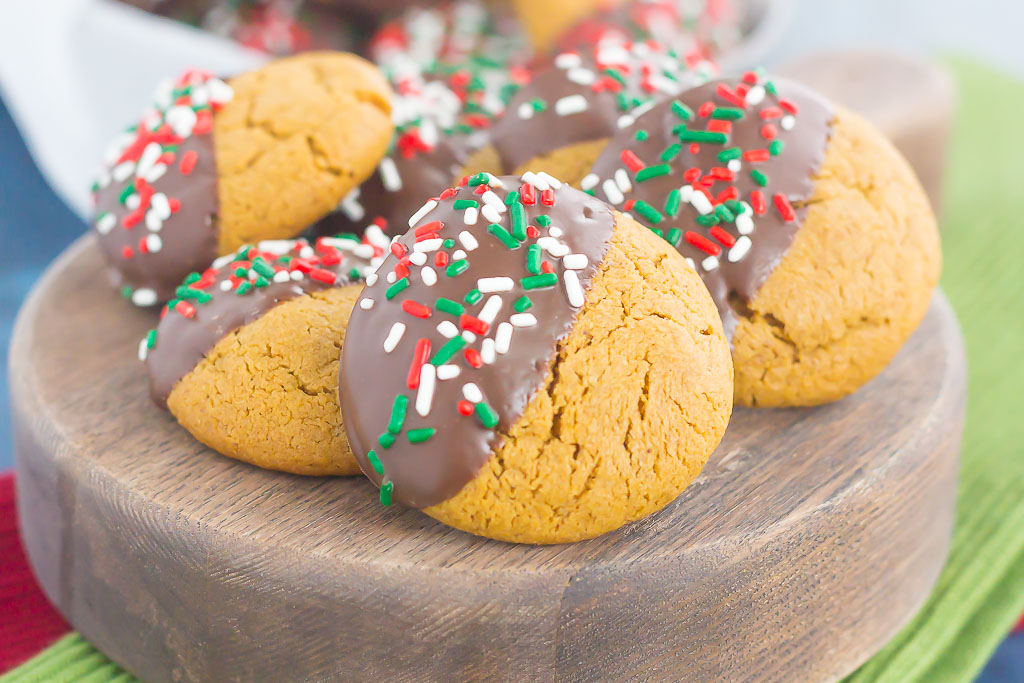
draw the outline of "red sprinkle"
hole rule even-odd
[[[738,187],[734,186],[731,186],[719,193],[717,197],[716,196],[717,203],[723,203],[730,200],[738,199],[739,195]]]
[[[716,94],[723,99],[737,107],[745,109],[747,105],[746,100],[738,94],[728,88],[724,83],[720,83],[716,89]]]
[[[731,132],[732,122],[727,120],[715,119],[708,122],[707,131],[714,132],[725,133],[727,134]]]
[[[189,150],[183,154],[179,167],[180,172],[184,175],[189,175],[193,170],[196,164],[198,157],[196,150]]]
[[[180,200],[173,197],[168,200],[169,207],[172,213],[176,213],[180,210],[181,204]]]
[[[396,241],[391,243],[390,248],[391,252],[398,258],[401,259],[407,253],[408,249],[403,243]],[[419,232],[417,229],[417,235]]]
[[[622,150],[620,156],[621,160],[625,163],[628,168],[636,174],[646,166],[643,163],[632,150]]]
[[[540,233],[539,229],[536,226],[530,225],[526,228],[527,237],[531,239],[535,239],[539,237]]]
[[[700,151],[700,147],[698,143],[692,143],[689,147],[689,151],[691,155],[697,155]]]
[[[763,215],[766,211],[766,201],[763,193],[759,190],[755,190],[751,192],[751,206],[756,215]]]
[[[419,385],[419,376],[422,365],[427,361],[431,348],[430,339],[422,338],[417,341],[414,351],[413,357],[407,377],[407,385],[409,389],[417,389]]]
[[[401,279],[409,276],[410,272],[408,267],[404,262],[399,262],[393,267],[393,271],[396,275],[396,279]]]
[[[175,305],[175,310],[186,318],[192,318],[195,314],[196,311],[194,306],[190,303],[180,299]]]
[[[693,183],[700,178],[701,172],[699,168],[695,167],[691,167],[684,172],[683,177],[687,182]]]
[[[708,239],[692,231],[685,232],[685,238],[688,243],[711,255],[716,256],[721,253],[721,247]]]
[[[315,268],[309,271],[309,278],[328,284],[336,284],[337,276],[334,272],[319,268]]]
[[[483,363],[482,357],[476,349],[469,348],[464,351],[464,356],[466,360],[472,367],[477,368],[482,367]]]
[[[473,316],[462,314],[459,319],[461,328],[482,336],[486,335],[490,328],[489,324]]]
[[[541,203],[546,206],[553,206],[555,203],[555,197],[554,190],[550,189],[542,191],[541,196]]]
[[[795,212],[787,197],[780,193],[774,195],[773,200],[776,207],[783,219],[787,222],[791,222],[795,220]]]
[[[723,180],[730,181],[735,179],[736,175],[734,172],[724,167],[713,167],[710,172],[710,175],[717,180]]]
[[[438,267],[443,267],[447,265],[448,261],[448,256],[447,252],[442,251],[438,251],[435,255],[435,265]]]
[[[779,104],[782,109],[790,114],[794,115],[798,115],[798,108],[796,104],[789,100],[779,100]]]
[[[758,81],[758,77],[756,73],[752,71],[747,71],[742,75],[742,80],[746,83],[750,85],[756,85]]]
[[[624,203],[623,208],[626,211],[632,211],[636,203],[636,199],[629,199]]]
[[[760,111],[760,116],[763,120],[767,120],[776,118],[780,118],[783,114],[782,110],[777,107],[766,107]]]
[[[541,262],[541,272],[545,274],[555,272],[552,264],[547,261]]]
[[[722,243],[725,247],[730,248],[736,243],[736,238],[719,226],[717,225],[711,228],[710,232],[715,239]]]
[[[536,202],[536,195],[534,185],[527,183],[523,183],[520,189],[520,197],[524,205],[534,205]]]
[[[431,317],[432,312],[430,308],[418,302],[410,300],[404,300],[401,305],[403,311],[418,318],[422,318],[425,319]]]
[[[774,140],[777,136],[777,128],[772,124],[765,124],[761,129],[761,136],[768,140]]]
[[[459,400],[457,403],[457,409],[460,414],[464,416],[467,416],[473,413],[474,409],[474,404],[466,400]]]
[[[424,234],[432,232],[439,232],[444,227],[444,223],[440,220],[436,220],[415,228],[414,234],[418,237]]]
[[[457,190],[453,188],[449,188],[442,192],[439,197],[439,200],[444,200],[449,198],[453,196],[457,193]]]
[[[697,112],[699,116],[705,118],[711,115],[715,108],[714,103],[710,101],[707,101],[698,108]]]
[[[765,149],[755,149],[751,150],[748,150],[743,153],[743,159],[748,162],[764,162],[769,160],[770,156],[769,150]]]

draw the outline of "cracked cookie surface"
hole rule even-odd
[[[346,53],[314,52],[275,61],[260,69],[231,79],[235,97],[214,119],[214,139],[218,170],[219,216],[219,253],[229,253],[246,242],[293,237],[335,208],[341,199],[371,174],[386,151],[392,135],[389,85],[376,67],[361,58]]]

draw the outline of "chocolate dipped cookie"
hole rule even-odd
[[[672,247],[621,213],[542,172],[518,177],[481,174],[427,202],[409,221],[410,231],[396,240],[377,273],[370,276],[351,318],[343,349],[339,391],[348,439],[364,473],[380,488],[380,501],[417,507],[445,524],[494,539],[527,543],[562,543],[594,537],[652,513],[667,505],[695,478],[722,437],[732,409],[732,375],[728,348],[719,317],[703,284]]]
[[[378,69],[354,55],[323,52],[276,60],[258,70],[225,80],[195,69],[159,87],[151,109],[111,147],[95,187],[96,213],[94,225],[114,283],[135,305],[148,306],[168,301],[186,274],[206,267],[215,258],[252,241],[293,237],[336,207],[340,199],[371,173],[385,152],[392,134],[389,87]]]
[[[685,256],[704,280],[721,314],[733,347],[737,403],[754,406],[807,406],[836,400],[856,390],[884,368],[923,318],[940,272],[940,252],[936,223],[925,194],[906,161],[879,132],[863,119],[793,82],[773,81],[751,71],[741,78],[709,82],[657,106],[615,135],[581,186],[634,217]]]
[[[359,473],[346,440],[337,401],[338,357],[350,313],[365,279],[382,260],[388,239],[371,235],[360,240],[352,235],[318,239],[314,246],[303,240],[270,240],[217,259],[209,269],[189,275],[164,309],[160,324],[140,343],[139,356],[147,365],[151,397],[195,437],[221,454],[265,468],[307,475],[349,475]]]
[[[587,52],[568,52],[558,55],[550,67],[539,71],[510,100],[508,114],[495,125],[492,143],[503,168],[517,174],[529,169],[540,169],[576,187],[617,130],[630,126],[637,117],[660,101],[673,98],[685,89],[705,81],[715,70],[714,65],[701,60],[688,62],[655,44],[639,43],[628,47],[620,45],[598,46]]]

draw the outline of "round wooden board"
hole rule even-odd
[[[489,541],[446,528],[414,510],[380,507],[375,490],[361,479],[310,479],[264,471],[212,454],[150,403],[135,349],[155,317],[120,300],[107,289],[96,244],[84,237],[57,261],[39,284],[19,317],[11,357],[20,511],[28,554],[46,592],[78,630],[117,662],[147,681],[263,681],[345,679],[686,680],[832,680],[852,671],[896,632],[922,604],[944,561],[951,532],[965,381],[963,350],[955,318],[940,294],[918,332],[884,374],[851,398],[818,409],[738,411],[723,443],[699,479],[664,512],[592,541],[553,547],[518,546]]]

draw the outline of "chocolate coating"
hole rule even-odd
[[[564,53],[555,58],[553,65],[538,72],[510,101],[508,114],[494,126],[493,143],[506,169],[515,169],[539,156],[573,144],[609,138],[621,128],[630,125],[635,117],[655,103],[675,96],[683,90],[705,80],[712,66],[705,64],[693,69],[668,52],[638,44],[628,49],[621,46],[599,47],[588,53]]]
[[[232,332],[254,321],[279,304],[301,296],[333,287],[340,287],[358,282],[379,264],[384,249],[342,238],[320,242],[315,249],[303,240],[287,240],[261,243],[259,251],[243,246],[238,252],[218,259],[190,288],[208,295],[208,300],[200,301],[193,297],[185,300],[195,309],[191,318],[172,308],[166,311],[156,330],[156,344],[145,354],[151,397],[158,406],[166,409],[167,398],[178,382],[194,369],[218,341]],[[243,294],[238,293],[237,285],[242,281],[252,282],[258,276],[249,268],[250,260],[236,260],[244,252],[253,260],[259,255],[274,269],[290,269],[290,273],[302,273],[283,281],[272,280],[265,286],[252,286]],[[314,278],[303,272],[313,268],[335,274],[334,283]],[[237,277],[234,270],[242,265],[249,273],[245,279]],[[298,257],[289,262],[287,255]]]
[[[451,498],[477,474],[545,381],[560,340],[568,336],[580,309],[567,298],[565,262],[543,252],[557,278],[557,285],[526,290],[522,279],[535,275],[528,267],[529,246],[544,238],[544,245],[564,244],[568,253],[586,255],[586,265],[576,271],[583,296],[603,257],[615,223],[610,206],[564,184],[553,192],[554,206],[543,206],[539,189],[535,203],[523,206],[527,224],[538,228],[537,238],[527,237],[512,249],[488,231],[492,221],[482,214],[468,225],[464,208],[455,209],[455,201],[486,201],[469,186],[448,194],[430,211],[418,217],[411,230],[397,240],[410,272],[406,289],[388,283],[388,274],[406,267],[396,254],[390,254],[364,290],[362,299],[374,302],[369,310],[357,305],[349,324],[342,353],[339,393],[348,439],[362,470],[377,486],[390,482],[395,500],[414,507],[427,507]],[[485,316],[492,299],[502,303],[486,329],[447,360],[437,358],[438,365],[458,368],[458,377],[436,380],[427,415],[420,415],[415,406],[423,387],[409,388],[410,369],[419,340],[429,340],[431,360],[449,339],[438,327],[463,332],[476,323],[445,311],[436,303],[441,297],[458,303],[468,316]],[[441,220],[440,239],[454,239],[454,245],[429,252],[424,268],[409,262],[416,243],[415,229]],[[463,415],[457,410],[467,383],[473,383],[497,415],[497,425],[489,429],[476,414]],[[405,421],[390,447],[384,449],[377,438],[388,430],[392,405],[398,395],[408,399]],[[466,294],[479,286],[478,278],[511,277],[510,290],[485,293],[476,302],[466,302]],[[451,264],[458,250],[466,250],[467,270],[449,277],[435,260],[443,252]],[[513,327],[514,302],[527,295],[536,324]],[[488,350],[504,326],[513,331],[508,352],[495,354],[490,364]],[[502,202],[510,191],[519,191],[521,180],[512,176],[499,178],[504,187],[492,190]],[[397,322],[406,326],[400,340],[389,353],[384,345]],[[438,431],[423,443],[410,443],[411,430],[434,428]],[[498,223],[511,233],[511,214],[518,210],[514,205],[503,212]],[[418,317],[405,309],[419,303],[429,308],[429,318]],[[475,369],[465,350],[481,351],[483,365]],[[381,462],[383,475],[376,471],[368,455],[372,449]],[[423,280],[426,266],[436,274],[435,285]],[[464,244],[464,231],[479,245]],[[541,214],[551,217],[551,227],[545,227]]]
[[[674,228],[679,234],[677,248],[692,263],[708,287],[723,318],[726,332],[731,338],[738,320],[734,306],[750,301],[778,265],[792,243],[806,211],[804,204],[813,194],[815,174],[823,162],[834,116],[832,105],[812,91],[794,82],[774,80],[779,95],[752,96],[741,119],[731,121],[726,144],[702,142],[694,154],[677,133],[682,123],[691,131],[705,131],[712,117],[700,115],[701,107],[737,109],[735,103],[721,94],[721,85],[734,92],[738,82],[719,80],[685,91],[677,99],[695,113],[690,121],[684,121],[674,108],[674,102],[664,102],[637,119],[634,125],[619,132],[598,159],[583,186],[592,188],[596,195],[622,207],[623,203],[614,191],[616,173],[629,175],[632,188],[624,192],[625,201],[641,200],[658,211],[661,220],[653,220],[634,208],[630,209],[638,221],[661,232],[667,239]],[[699,209],[683,200],[675,216],[668,215],[666,205],[670,192],[692,184],[682,176],[690,169],[699,169],[700,179],[716,199],[731,187],[737,190],[737,200],[746,204],[743,211],[750,219],[722,220],[715,226],[698,224]],[[783,148],[763,161],[736,160],[740,166],[732,180],[714,178],[712,168],[724,173],[729,163],[718,157],[725,149],[760,150],[767,154],[770,141],[764,137],[765,126],[770,124]],[[668,163],[671,172],[638,182],[636,173],[628,170],[622,156],[629,150],[648,168],[664,164],[662,155],[672,143],[683,147]],[[777,193],[786,196],[794,209],[795,220],[785,220],[772,199]],[[721,253],[708,260],[711,255],[686,240],[689,232],[710,242]],[[754,191],[762,192],[767,203],[761,216],[751,208]],[[768,183],[763,187],[756,182],[753,169],[764,174]],[[798,113],[791,117],[779,104],[795,105]],[[713,231],[714,226],[728,234],[723,243]],[[787,115],[794,121],[789,131],[782,121]],[[729,249],[730,237],[737,244]],[[637,140],[640,131],[647,139]]]

